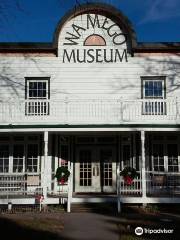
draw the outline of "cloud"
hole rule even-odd
[[[138,24],[138,25],[150,23],[148,22],[154,22],[168,20],[172,18],[175,18],[180,16],[180,1],[178,0],[149,0],[149,2],[147,7],[150,9],[145,12],[145,16],[142,19]]]

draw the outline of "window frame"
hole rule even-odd
[[[40,169],[40,150],[39,141],[27,141],[26,146],[26,161],[25,165],[26,171],[28,174],[39,173]],[[31,145],[36,145],[37,147],[37,149],[38,153],[36,158],[33,156],[29,157],[28,152],[28,147]],[[30,168],[34,169],[34,168],[38,169],[35,171],[31,171]],[[34,164],[33,160],[36,160],[36,164]],[[31,160],[31,164],[28,163],[28,161],[30,162]]]
[[[174,173],[178,173],[180,170],[180,146],[178,142],[179,142],[180,138],[180,136],[174,135],[176,134],[172,135],[172,137],[173,136],[178,138],[174,140],[170,140],[167,138],[171,135],[169,134],[165,136],[163,136],[163,139],[159,140],[161,139],[156,140],[154,137],[158,135],[154,135],[152,139],[151,148],[151,153],[149,153],[151,156],[151,167],[152,171],[157,173],[159,172],[169,174]],[[153,153],[154,145],[160,145],[158,144],[163,145],[163,158],[164,164],[162,165],[163,164],[159,164],[159,160],[157,164],[154,164],[154,155]],[[169,159],[168,149],[168,145],[176,145],[177,147],[177,164],[170,164]],[[154,166],[158,167],[162,166],[164,165],[164,171],[156,170],[155,171]],[[174,170],[177,167],[178,170],[176,171]],[[171,166],[173,169],[173,170],[170,170]],[[172,157],[174,157],[173,155]]]
[[[180,170],[180,164],[178,158],[179,160],[179,151],[178,147],[179,147],[177,142],[173,141],[169,141],[167,140],[166,148],[167,154],[166,153],[167,157],[167,171],[170,173],[178,173]],[[168,155],[168,146],[170,145],[174,145],[178,148],[176,149],[177,151],[177,157],[173,156],[170,157],[169,153]],[[172,163],[169,162],[171,161],[175,161],[173,160],[177,161],[176,164]],[[175,171],[175,168],[177,168],[177,171]],[[170,169],[172,168],[173,170]]]
[[[166,76],[141,76],[141,99],[166,99]],[[147,82],[148,81],[161,81],[162,83],[162,96],[145,96],[145,82]]]
[[[24,142],[20,141],[20,142],[13,141],[12,150],[13,150],[12,155],[13,153],[13,173],[24,173],[25,171],[25,146]],[[15,157],[14,150],[15,150],[15,146],[17,146],[17,145],[21,146],[23,151],[23,153],[22,157]],[[18,170],[20,169],[22,168],[22,170]],[[17,164],[16,162],[17,159]]]
[[[163,140],[163,142],[155,141],[152,144],[152,156],[151,154],[152,168],[153,172],[166,172],[166,168],[165,155],[165,145]],[[163,156],[159,156],[159,152],[157,157],[154,153],[155,145],[158,146],[156,145],[161,145],[163,148]],[[163,164],[161,164],[161,161],[163,161]],[[163,168],[163,170],[160,169]],[[159,170],[156,170],[157,169]]]
[[[7,143],[3,142],[0,142],[0,145],[4,147],[4,146],[8,146],[8,157],[3,157],[5,156],[1,157],[0,158],[1,160],[0,167],[2,167],[3,171],[0,171],[1,174],[8,173],[9,173],[10,165],[10,158],[9,160],[10,154],[10,146],[8,142]],[[5,161],[8,160],[7,170],[9,171],[5,171],[6,167]]]
[[[25,77],[25,99],[28,100],[46,100],[50,99],[50,77]],[[32,82],[45,82],[47,87],[46,90],[46,97],[29,97],[29,83]]]

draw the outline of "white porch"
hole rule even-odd
[[[67,201],[69,212],[71,203],[80,202],[98,202],[115,201],[119,200],[126,203],[169,203],[180,202],[180,151],[179,140],[180,136],[178,132],[145,132],[141,130],[129,132],[91,133],[71,132],[56,132],[16,133],[0,133],[1,146],[9,146],[9,156],[1,147],[1,170],[4,169],[0,174],[0,204],[6,204],[11,201],[14,204],[36,204],[38,196],[44,195],[43,204],[58,204]],[[126,166],[131,166],[137,169],[139,173],[139,178],[134,180],[133,184],[129,186],[125,184],[123,179],[118,174]],[[54,176],[56,168],[62,164],[66,166],[70,169],[71,173],[68,183],[62,186],[58,185]],[[81,162],[84,167],[80,166],[79,160],[81,150],[91,152],[93,157],[96,158],[95,164],[88,159],[88,166],[86,162]],[[99,153],[106,154],[108,149],[108,158],[96,161],[101,158]],[[88,170],[90,173],[89,177],[85,177]],[[37,145],[38,152],[37,153],[35,145]],[[106,176],[102,171],[107,172]],[[31,149],[31,154],[27,151]],[[87,179],[92,179],[89,183]],[[16,145],[20,146],[16,149]],[[7,166],[7,158],[9,162]],[[81,193],[77,194],[78,190]]]

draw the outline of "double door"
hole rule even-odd
[[[76,153],[75,172],[75,191],[78,192],[116,192],[116,156],[114,147],[106,146],[84,146],[82,147],[77,147]]]

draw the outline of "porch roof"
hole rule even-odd
[[[147,131],[180,131],[180,124],[108,124],[82,125],[76,125],[62,124],[52,125],[48,124],[36,125],[18,125],[11,124],[7,125],[0,125],[0,131],[3,132],[42,132],[47,131],[52,132],[56,131],[57,132],[63,132],[61,131],[68,132],[81,132],[85,131],[90,132],[96,131],[103,132],[107,132],[134,131],[142,131],[140,130]]]

